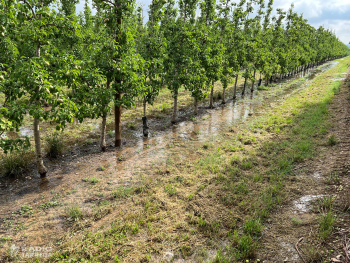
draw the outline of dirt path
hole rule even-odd
[[[295,169],[295,176],[290,179],[291,183],[286,189],[285,195],[288,196],[284,204],[280,206],[269,220],[261,241],[261,251],[258,257],[265,262],[347,262],[343,247],[345,243],[345,236],[349,237],[350,217],[349,211],[350,199],[350,131],[349,127],[350,115],[350,75],[338,94],[336,94],[330,106],[329,115],[330,127],[327,137],[334,136],[339,143],[331,148],[326,140],[319,140],[317,149],[319,153],[317,157]],[[324,239],[320,235],[320,222],[323,214],[327,212],[323,206],[325,198],[333,199],[332,213],[337,214],[334,225],[333,233],[348,230],[343,233],[334,234]],[[300,256],[296,250],[295,246],[301,240],[298,246]]]

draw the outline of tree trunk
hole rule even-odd
[[[255,91],[254,90],[255,80],[256,73],[256,70],[254,70],[254,74],[251,88],[251,92]]]
[[[34,128],[33,126],[34,131],[35,149],[36,155],[36,159],[37,169],[41,177],[45,177],[47,173],[47,169],[45,166],[43,162],[43,156],[41,146],[40,130],[39,125],[39,119],[35,117],[34,120]],[[39,59],[40,55],[40,44],[38,44],[36,48],[36,55]],[[40,14],[39,19],[41,19],[41,15]]]
[[[213,108],[214,107],[213,104],[213,100],[214,86],[214,81],[212,81],[212,84],[210,96],[210,103],[209,108]]]
[[[194,114],[197,115],[198,113],[198,101],[195,97],[194,99]]]
[[[115,105],[115,147],[120,147],[121,145],[121,127],[122,129],[121,120],[121,106],[119,106]],[[121,97],[121,94],[119,93],[118,92],[115,96],[116,102],[120,101]]]
[[[176,90],[176,93],[174,95],[174,101],[173,110],[172,121],[170,121],[174,124],[176,123],[177,115],[177,103],[178,97],[178,93]]]
[[[39,124],[39,120],[38,118],[34,118],[34,135],[35,145],[36,159],[37,169],[41,177],[45,177],[47,173],[47,169],[44,164],[43,161],[43,156],[41,147],[40,132]]]
[[[226,94],[226,89],[228,85],[227,80],[225,80],[223,84],[223,89],[222,100],[222,104],[226,104],[225,96]]]
[[[238,79],[238,73],[235,80],[234,91],[233,100],[237,99],[236,98],[237,85]]]
[[[143,114],[144,116],[142,117],[143,125],[143,133],[144,137],[148,137],[149,132],[149,128],[147,122],[146,111],[146,107],[147,103],[146,99],[144,99],[143,106]]]
[[[107,116],[105,113],[102,117],[101,132],[101,134],[100,147],[103,152],[107,151],[106,150],[106,139],[105,141],[106,135],[106,124]]]
[[[242,92],[242,97],[245,93],[245,91],[247,80],[247,78],[245,78],[244,84]]]

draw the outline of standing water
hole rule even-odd
[[[335,66],[338,62],[331,62],[318,69],[312,70],[302,79],[291,84],[289,83],[297,79],[290,79],[280,84],[275,85],[267,91],[257,91],[223,105],[218,104],[215,109],[208,109],[205,114],[190,121],[184,121],[172,126],[164,131],[151,134],[149,138],[144,138],[141,132],[128,130],[123,131],[123,135],[128,141],[128,145],[123,147],[115,152],[107,152],[101,155],[101,163],[96,164],[97,166],[102,165],[108,168],[113,175],[114,180],[111,184],[122,185],[130,185],[140,178],[140,176],[147,167],[161,167],[171,163],[176,160],[190,160],[198,155],[192,151],[207,142],[214,142],[222,139],[219,135],[229,131],[229,129],[239,124],[244,122],[249,118],[255,117],[261,115],[265,109],[277,105],[287,97],[292,95],[306,87],[305,81],[314,79],[317,74],[326,71]],[[28,176],[20,180],[8,179],[4,178],[0,180],[0,188],[10,191],[16,187],[16,181],[20,189],[25,184],[26,188],[22,194],[29,192],[41,192],[76,178],[77,170],[81,173],[88,175],[93,174],[96,170],[90,162],[84,165],[78,162],[73,161],[69,164],[53,164],[54,168],[60,166],[69,166],[68,170],[60,169],[61,173],[56,171],[51,173],[58,175],[65,175],[60,177],[54,176],[50,178],[50,174],[44,181],[37,176]],[[31,133],[28,129],[22,128],[20,136]],[[8,134],[13,138],[17,134]]]

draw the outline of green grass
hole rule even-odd
[[[325,214],[322,214],[319,221],[320,226],[319,229],[319,234],[321,238],[325,239],[329,237],[332,233],[333,228],[335,223],[335,216],[333,212],[331,211],[330,211]]]
[[[165,186],[164,189],[166,193],[168,193],[169,196],[171,196],[175,195],[177,191],[176,192],[176,188],[169,184]]]
[[[88,182],[93,185],[97,184],[97,183],[101,180],[95,177],[90,177],[92,178],[84,178],[83,180],[84,182]]]
[[[45,147],[46,155],[50,158],[56,158],[63,154],[64,148],[63,136],[56,132],[51,134],[50,134],[45,137]]]
[[[73,207],[68,207],[66,210],[66,214],[71,220],[76,221],[77,221],[83,218],[83,213],[79,207],[80,206],[71,206]]]
[[[5,176],[16,177],[17,177],[23,174],[28,171],[29,171],[31,165],[34,160],[34,156],[33,152],[23,151],[15,151],[10,153],[1,155],[0,168],[1,174]]]
[[[121,186],[116,189],[116,190],[112,192],[112,196],[117,199],[126,198],[130,196],[135,190],[133,187],[127,187]]]
[[[261,224],[260,219],[251,219],[253,220],[246,221],[244,224],[244,231],[247,235],[252,236],[260,236],[262,231],[263,227]]]
[[[146,183],[144,189],[130,192],[133,198],[121,199],[128,196],[124,187],[117,190],[116,199],[110,204],[114,218],[112,222],[105,223],[103,229],[84,229],[74,243],[67,239],[51,260],[66,262],[70,260],[90,260],[105,262],[112,261],[116,255],[120,261],[126,261],[136,255],[143,255],[136,259],[147,262],[151,247],[140,240],[138,235],[149,238],[159,251],[176,248],[175,254],[185,257],[196,252],[196,247],[190,247],[199,242],[205,245],[205,251],[214,250],[218,251],[213,262],[235,262],[254,258],[259,247],[260,238],[268,217],[281,203],[294,175],[293,169],[295,165],[305,162],[318,154],[318,146],[328,138],[318,131],[329,128],[328,108],[336,91],[333,85],[325,85],[326,75],[339,70],[337,66],[329,72],[316,77],[308,86],[284,100],[277,108],[267,110],[266,114],[239,127],[239,132],[232,133],[220,141],[211,140],[195,148],[196,157],[190,160],[178,160],[171,156],[171,175],[158,168],[160,176],[154,177]],[[319,237],[325,238],[329,236],[335,224],[335,216],[329,211],[320,217]],[[231,241],[224,254],[218,244],[227,237]],[[228,145],[235,145],[238,149],[234,154],[229,150]],[[151,175],[156,175],[156,170],[146,171]],[[174,180],[178,176],[185,179],[181,182]],[[331,207],[326,199],[323,207]],[[222,218],[230,218],[229,222],[222,222]],[[206,262],[207,258],[202,258],[200,262]],[[244,142],[253,137],[250,143]]]
[[[39,209],[40,208],[44,210],[55,207],[62,206],[63,204],[57,201],[49,201],[49,202],[39,205]]]
[[[330,146],[333,146],[337,144],[338,142],[338,140],[336,139],[334,135],[332,135],[329,137],[328,138],[327,144]]]

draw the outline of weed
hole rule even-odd
[[[190,118],[192,122],[196,122],[194,123],[198,122],[198,118],[196,116],[192,115]]]
[[[234,155],[231,159],[230,162],[231,165],[234,166],[232,165],[237,165],[241,164],[241,162],[239,158],[240,157],[238,157]]]
[[[292,223],[297,226],[301,225],[302,223],[303,222],[299,219],[292,217],[294,218],[291,218]]]
[[[191,193],[187,196],[188,200],[192,200],[194,198],[195,194],[196,193]]]
[[[138,125],[134,122],[128,122],[127,125],[128,128],[132,130],[136,130],[137,126]]]
[[[99,167],[100,171],[104,171],[106,168],[102,165],[100,165],[100,169]]]
[[[166,192],[170,195],[168,196],[172,196],[176,194],[176,190],[174,186],[173,188],[169,183],[168,185],[166,185],[164,189],[165,189],[165,193]]]
[[[262,182],[263,178],[263,176],[261,175],[254,175],[253,180],[253,182],[257,183],[258,182]]]
[[[326,180],[326,183],[329,184],[338,184],[340,183],[340,179],[338,174],[335,170],[335,172],[331,172]]]
[[[29,168],[34,156],[32,152],[24,151],[13,151],[13,152],[6,154],[2,155],[1,158],[0,168],[3,175],[8,176],[16,177],[21,175],[27,171],[29,170]]]
[[[202,147],[204,148],[202,149],[208,149],[210,145],[207,141],[206,143],[204,143]]]
[[[39,208],[44,209],[44,210],[47,209],[54,207],[60,206],[64,204],[61,203],[56,201],[52,201],[39,205]]]
[[[95,142],[93,140],[89,139],[88,138],[85,142],[85,145],[91,145]]]
[[[90,177],[92,178],[84,178],[83,180],[84,182],[88,182],[92,184],[93,185],[97,184],[97,183],[101,180],[95,177]]]
[[[205,227],[206,226],[206,222],[201,216],[198,221],[199,228],[200,227]]]
[[[219,233],[221,225],[221,223],[219,222],[214,222],[211,224],[211,228],[212,232],[217,233]]]
[[[79,207],[80,206],[73,206],[66,209],[66,211],[67,216],[68,216],[74,221],[78,221],[78,220],[83,218],[83,213]]]
[[[246,183],[244,182],[240,182],[238,183],[233,185],[233,192],[237,194],[246,194],[250,191],[248,191],[248,187]]]
[[[334,94],[338,94],[340,89],[341,83],[341,81],[335,81],[333,84],[332,90]]]
[[[227,258],[227,256],[220,250],[218,251],[217,251],[216,255],[213,261],[210,262],[213,263],[228,263],[232,262],[232,259],[231,258]]]
[[[110,130],[106,133],[111,137],[115,136],[114,135],[114,131],[112,130]]]
[[[335,137],[334,135],[330,135],[332,136],[328,137],[328,142],[327,142],[329,146],[333,146],[337,144],[338,142],[338,141]]]
[[[330,211],[325,214],[322,215],[319,222],[320,225],[319,232],[320,237],[324,239],[328,238],[331,234],[335,223],[335,215],[331,212],[333,211]]]
[[[244,232],[250,236],[258,236],[260,235],[263,228],[263,227],[260,222],[260,219],[253,219],[244,223]]]
[[[316,200],[317,210],[320,212],[327,212],[331,210],[332,209],[335,198],[332,196],[326,196]]]
[[[1,235],[0,238],[0,244],[3,243],[7,243],[5,242],[11,241],[11,237],[10,236],[6,237],[5,235]]]
[[[236,250],[235,257],[238,259],[245,259],[252,258],[254,255],[257,247],[250,235],[243,235],[234,242],[238,245],[236,245]]]
[[[190,246],[182,245],[180,248],[180,250],[182,254],[183,257],[185,258],[191,255],[192,253],[191,247]]]
[[[112,192],[112,196],[117,199],[125,198],[130,196],[135,191],[133,187],[128,187],[120,186],[120,187],[116,189],[116,190]]]
[[[48,157],[51,158],[56,158],[62,155],[64,149],[64,145],[62,136],[55,132],[45,137],[45,149]]]
[[[308,262],[325,262],[323,261],[322,260],[322,255],[317,248],[316,248],[312,246],[311,247],[307,247],[302,250],[305,252],[305,261]]]
[[[245,170],[249,170],[253,168],[253,163],[250,159],[244,158],[242,161],[241,165],[241,169]]]
[[[257,88],[259,91],[264,90],[269,90],[269,87],[263,85],[261,86],[260,86]]]

